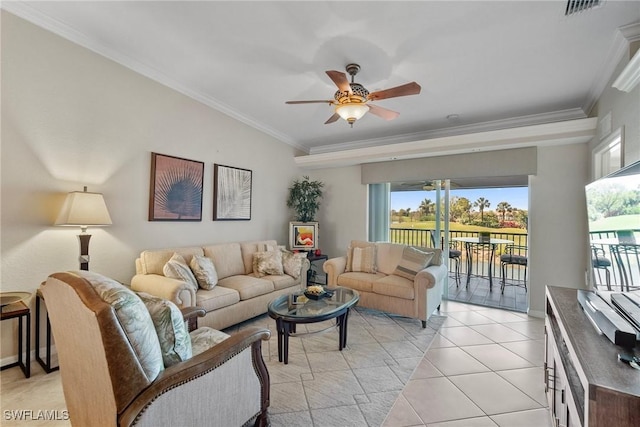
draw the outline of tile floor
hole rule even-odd
[[[383,427],[483,427],[487,426],[543,427],[552,425],[543,386],[544,322],[521,313],[445,300],[440,312],[448,317],[384,422]]]
[[[373,416],[367,421],[384,420],[383,427],[479,427],[490,426],[539,427],[552,426],[543,388],[542,369],[544,348],[543,320],[530,318],[526,314],[444,300],[441,313],[448,316],[439,332],[431,339],[425,341],[426,354],[417,356],[417,367],[404,373],[401,365],[394,371],[398,379],[407,374],[408,381],[387,415]],[[2,421],[2,426],[69,426],[69,420],[63,420],[65,404],[58,371],[46,376],[36,363],[32,363],[32,377],[26,381],[18,368],[1,372],[1,405],[3,410],[16,408],[37,411],[43,408],[55,412],[58,420]],[[318,411],[318,415],[332,427],[348,426],[344,421],[351,419],[353,401],[346,405]],[[368,375],[369,368],[360,369],[354,364],[353,370],[361,374],[357,382],[375,387],[389,383],[375,376]],[[272,421],[288,426],[305,424],[301,417],[290,419],[275,409]],[[281,374],[292,373],[300,378],[300,372],[294,372],[297,364],[293,363],[282,369],[272,369],[274,377],[280,375],[279,383],[289,381]],[[383,403],[371,398],[366,402],[355,402],[375,415],[375,407],[384,407]],[[370,396],[385,400],[390,393],[372,388]],[[376,324],[379,341],[384,344],[386,329]],[[403,353],[408,350],[394,346],[386,351]],[[364,346],[361,360],[366,360],[366,341]],[[311,381],[309,374],[302,374],[304,381]],[[330,379],[331,373],[323,373],[323,380]],[[276,384],[273,389],[274,397],[279,388]],[[307,408],[288,408],[293,412]],[[304,393],[303,383],[298,392]],[[292,356],[294,360],[297,356],[294,349]],[[380,425],[366,422],[362,425]],[[408,357],[404,353],[396,357]]]
[[[446,317],[437,315],[432,316],[427,323],[427,328],[423,328],[419,320],[388,314],[378,311],[356,307],[349,315],[347,347],[339,352],[337,346],[337,332],[334,327],[324,333],[290,338],[289,365],[278,362],[277,349],[277,339],[274,320],[265,315],[243,323],[227,331],[232,334],[234,329],[252,325],[269,328],[273,331],[271,339],[263,344],[263,355],[269,371],[271,382],[270,417],[272,427],[377,427],[381,425],[427,350]],[[335,325],[335,320],[325,322],[297,325],[298,332],[314,332]]]
[[[500,290],[501,280],[498,276],[493,278],[493,283],[492,290],[490,291],[488,278],[482,277],[472,276],[468,289],[466,286],[466,274],[461,274],[460,285],[456,286],[456,282],[451,275],[449,279],[448,299],[454,301],[465,302],[473,304],[506,309],[526,313],[528,305],[527,297],[527,293],[522,286],[506,286],[503,294]],[[522,281],[517,281],[508,279],[506,283],[522,284]]]

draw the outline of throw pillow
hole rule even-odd
[[[157,333],[161,348],[163,361],[166,368],[182,361],[189,360],[192,356],[192,349],[191,340],[181,313],[177,306],[173,302],[146,293],[140,292],[138,295],[145,305],[150,315]]]
[[[214,264],[210,258],[198,255],[194,255],[190,263],[190,267],[194,274],[198,284],[202,289],[209,290],[213,289],[218,284],[218,276]]]
[[[417,273],[426,267],[433,257],[434,253],[430,253],[424,252],[409,246],[404,248],[402,257],[393,274],[410,280],[414,280]]]
[[[352,249],[351,265],[353,273],[354,272],[376,273],[377,269],[375,263],[375,247],[369,246],[370,247],[362,248],[356,247]]]
[[[230,337],[228,334],[208,327],[200,327],[190,333],[191,337],[193,356],[196,356],[220,343]]]
[[[347,251],[347,260],[345,270],[347,272],[355,271],[353,268],[353,250],[356,248],[372,248],[373,254],[373,267],[371,272],[377,272],[376,260],[377,254],[377,248],[375,243],[362,241],[352,241]]]
[[[197,281],[185,260],[180,254],[174,253],[170,260],[165,265],[163,268],[163,274],[167,277],[184,281],[188,285],[197,291],[198,287]]]
[[[103,301],[111,305],[120,324],[133,350],[136,354],[139,362],[149,381],[153,381],[164,368],[162,353],[157,334],[150,315],[142,300],[129,288],[111,279],[97,273],[82,271],[78,274],[88,281]]]
[[[294,279],[298,279],[300,276],[303,260],[307,258],[306,253],[302,252],[294,253],[280,247],[282,254],[282,264],[284,273],[294,278]]]
[[[268,251],[264,252],[256,252],[253,256],[253,271],[256,276],[261,277],[268,275],[283,275],[282,255],[281,251]]]

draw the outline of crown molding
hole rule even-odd
[[[630,24],[620,27],[619,30],[620,34],[630,43],[632,43],[636,41],[640,41],[640,21],[635,23]]]
[[[348,150],[348,149],[373,147],[406,142],[447,137],[466,134],[471,134],[496,130],[522,127],[547,123],[567,121],[586,118],[586,116],[583,110],[579,108],[537,114],[472,124],[407,134],[398,135],[329,145],[313,148],[310,150],[310,154],[317,154]]]
[[[312,169],[351,166],[367,163],[404,159],[430,157],[481,151],[492,151],[513,148],[575,144],[588,142],[596,135],[597,117],[513,128],[459,135],[409,142],[308,155],[295,157],[296,166],[306,169]]]
[[[600,73],[598,73],[599,78],[594,82],[589,91],[586,101],[583,105],[583,110],[589,114],[602,94],[608,83],[611,79],[618,65],[627,53],[628,55],[629,44],[640,39],[640,22],[624,26],[619,28],[615,35],[614,40],[607,56],[601,66]]]
[[[612,86],[617,89],[624,92],[631,92],[640,81],[640,50],[638,50],[633,57],[614,82]]]
[[[210,96],[206,96],[199,92],[180,83],[171,77],[150,66],[117,51],[111,47],[89,38],[60,21],[34,8],[27,3],[18,1],[2,1],[0,7],[5,10],[39,27],[49,31],[65,39],[92,51],[163,85],[237,120],[301,151],[308,152],[308,148],[301,145],[288,136],[262,124],[250,116],[244,115],[233,109],[226,104]]]
[[[366,150],[373,148],[415,142],[444,139],[462,134],[475,134],[502,129],[534,125],[552,122],[581,119],[592,109],[621,59],[628,48],[629,41],[640,40],[640,23],[631,24],[619,29],[609,54],[603,64],[602,78],[592,86],[586,104],[581,108],[507,119],[429,131],[329,145],[310,149],[294,140],[289,136],[263,124],[251,117],[236,111],[226,104],[212,97],[204,95],[154,68],[135,59],[120,53],[111,47],[93,40],[62,22],[36,9],[26,1],[0,1],[0,8],[59,36],[94,52],[220,112],[303,152],[312,155],[343,153],[358,149]],[[309,156],[296,157],[304,158]]]

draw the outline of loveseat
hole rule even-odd
[[[341,286],[357,290],[360,295],[359,306],[365,307],[422,320],[422,326],[426,328],[426,322],[433,312],[440,307],[444,280],[447,274],[447,268],[442,259],[442,250],[432,248],[414,248],[409,245],[381,242],[352,241],[345,256],[329,259],[323,264],[323,269],[327,274],[327,284],[329,288]]]
[[[220,330],[267,312],[268,303],[278,296],[291,293],[297,289],[306,287],[306,279],[310,264],[304,253],[291,253],[278,246],[275,240],[240,242],[188,247],[152,250],[144,250],[136,261],[136,274],[131,281],[131,288],[135,291],[148,293],[172,301],[181,308],[197,306],[203,308],[207,314],[198,320],[198,325]],[[196,260],[209,266],[209,283],[204,285],[199,274],[196,280],[195,286],[189,274]],[[184,261],[175,263],[175,259]]]

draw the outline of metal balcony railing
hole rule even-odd
[[[624,291],[638,289],[640,286],[640,242],[634,236],[640,234],[640,229],[633,229],[631,236],[631,240],[627,241],[620,237],[617,230],[608,230],[590,233],[590,241],[592,252],[592,266],[596,267],[595,256],[604,257],[610,265],[607,265],[600,262],[598,268],[594,268],[594,277],[596,286],[601,289],[606,289],[610,286],[611,290]],[[607,275],[610,279],[607,285]]]

